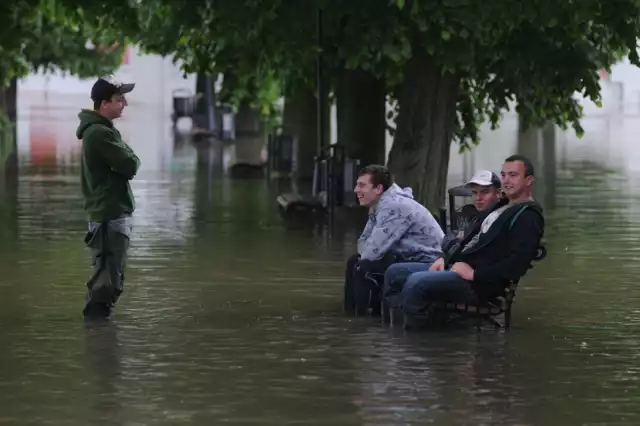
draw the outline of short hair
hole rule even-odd
[[[365,175],[369,175],[372,183],[374,187],[380,185],[382,185],[384,192],[393,184],[393,180],[389,171],[386,166],[380,165],[372,164],[364,167],[359,171],[358,177]]]
[[[515,154],[505,159],[505,162],[514,162],[519,161],[523,163],[525,171],[525,177],[530,176],[535,176],[535,172],[533,164],[529,158],[523,155],[519,154]]]

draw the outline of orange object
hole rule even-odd
[[[56,164],[57,154],[57,144],[55,136],[48,132],[46,128],[32,126],[30,130],[30,149],[31,163],[34,165],[38,165],[42,166],[45,165]]]

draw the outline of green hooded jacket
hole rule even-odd
[[[123,142],[120,133],[113,125],[112,121],[94,111],[83,109],[78,115],[80,122],[76,132],[77,138],[82,140],[81,168],[81,185],[84,202],[84,208],[88,216],[89,221],[103,222],[132,214],[135,209],[135,202],[129,181],[135,176],[140,165],[140,160],[129,146]]]

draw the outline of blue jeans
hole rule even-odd
[[[383,297],[388,302],[391,307],[399,307],[401,300],[400,294],[401,295],[407,279],[411,274],[418,272],[423,272],[428,271],[432,263],[406,262],[392,264],[386,271],[384,276]]]
[[[403,312],[408,315],[427,315],[433,302],[471,303],[475,301],[476,297],[470,282],[463,279],[453,271],[428,271],[426,272],[417,272],[410,275],[406,282],[401,295],[402,305]]]

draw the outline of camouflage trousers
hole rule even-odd
[[[132,219],[130,215],[106,222],[89,222],[88,231],[85,237],[85,243],[90,250],[92,262],[92,274],[86,283],[87,289],[83,313],[85,317],[100,317],[109,318],[118,300],[124,289],[124,280],[127,256],[132,228]]]

